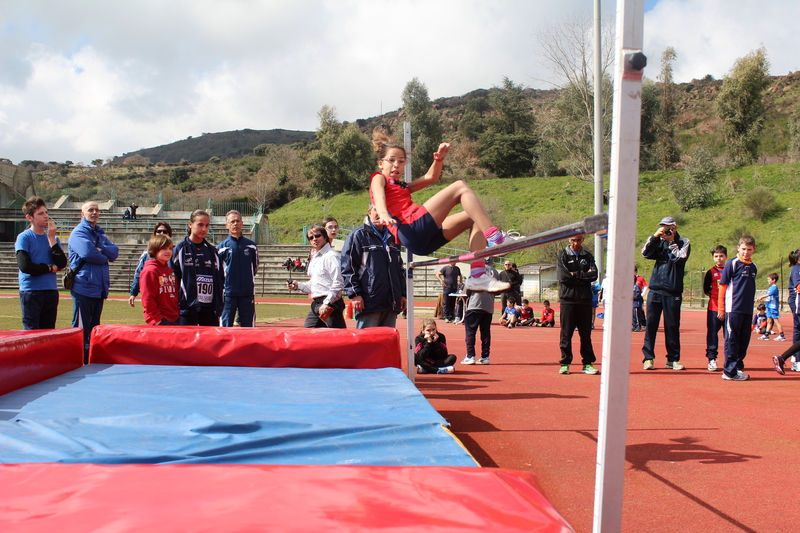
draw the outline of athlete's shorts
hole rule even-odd
[[[396,229],[396,236],[399,240],[400,244],[404,246],[415,255],[428,255],[437,250],[441,247],[449,242],[443,234],[442,228],[438,226],[433,218],[424,207],[420,207],[420,210],[414,220],[404,223],[397,224]]]
[[[774,319],[776,319],[780,318],[780,314],[778,310],[768,307],[766,309],[766,314],[767,318]]]

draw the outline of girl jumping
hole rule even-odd
[[[425,175],[408,183],[402,180],[407,157],[404,147],[377,128],[373,133],[372,141],[374,149],[379,156],[379,172],[373,173],[370,179],[370,198],[377,211],[381,224],[388,226],[396,241],[416,255],[428,255],[465,231],[470,230],[469,247],[471,252],[500,244],[505,240],[506,235],[493,226],[482,204],[472,189],[460,179],[435,194],[421,206],[412,202],[411,194],[438,181],[441,173],[444,158],[450,149],[450,143],[441,143],[433,157],[434,161]],[[486,273],[485,261],[479,260],[471,263],[470,274],[465,286],[465,290],[496,293],[510,289],[510,283],[498,281]],[[459,203],[464,211],[451,215],[450,211]]]

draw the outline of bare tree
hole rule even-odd
[[[538,39],[542,52],[542,62],[556,77],[551,80],[544,80],[562,90],[554,111],[546,122],[547,137],[560,153],[570,173],[581,179],[589,181],[593,180],[594,91],[593,48],[593,20],[587,13],[579,12],[563,19],[560,23],[542,28],[538,32]],[[613,63],[614,39],[613,20],[605,19],[602,25],[602,43],[601,58],[603,86],[603,133],[604,151],[609,150],[611,129],[612,80],[610,70]]]
[[[265,160],[255,179],[250,186],[248,192],[248,198],[251,205],[257,209],[261,207],[265,212],[270,206],[281,205],[303,195],[307,188],[307,180],[303,177],[304,163],[297,151],[286,145],[269,145],[264,154]]]

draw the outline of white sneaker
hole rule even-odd
[[[718,369],[717,360],[715,359],[710,359],[708,363],[707,370],[710,371],[717,371]]]
[[[478,360],[478,363],[482,365],[486,365],[490,364],[490,359],[487,357],[482,357],[482,358]]]
[[[487,274],[476,277],[469,277],[465,284],[465,291],[497,293],[508,291],[511,287],[509,283],[497,280]]]
[[[758,336],[758,340],[770,340],[769,336],[770,335],[766,334],[759,337]]]
[[[794,372],[800,372],[800,362],[796,362],[792,364],[791,370]]]
[[[774,339],[774,341],[786,341],[786,340],[785,336],[781,335]]]
[[[461,361],[461,364],[470,365],[472,365],[476,363],[475,358],[467,356]]]
[[[437,374],[447,374],[454,373],[454,367],[452,366],[445,366],[447,367],[442,367],[437,370]]]

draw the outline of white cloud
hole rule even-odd
[[[403,86],[415,76],[427,85],[432,100],[502,84],[503,76],[532,87],[546,87],[536,80],[552,77],[539,66],[537,30],[581,9],[591,11],[591,3],[584,0],[368,0],[133,0],[60,2],[0,0],[4,20],[0,43],[0,156],[17,161],[26,159],[87,161],[211,132],[245,128],[314,130],[321,105],[335,106],[342,121],[365,118],[399,108]],[[797,5],[784,0],[752,7],[745,0],[661,0],[646,14],[645,47],[650,59],[649,76],[656,77],[660,52],[668,45],[677,48],[676,79],[687,80],[710,73],[720,78],[738,57],[764,42],[776,73],[795,69],[792,45],[798,41],[794,21],[800,19]]]

